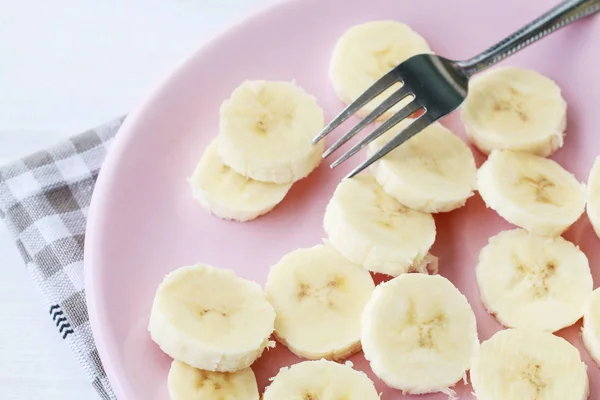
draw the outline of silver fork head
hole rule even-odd
[[[334,168],[348,159],[374,140],[417,111],[422,110],[423,113],[371,156],[352,171],[347,178],[354,176],[431,124],[459,107],[467,96],[469,74],[458,63],[432,54],[420,54],[410,58],[397,66],[381,78],[350,104],[313,139],[316,144],[365,105],[396,83],[401,83],[402,87],[396,91],[324,152],[323,158],[326,158],[347,142],[364,128],[400,101],[410,96],[412,100],[334,162],[330,168]]]

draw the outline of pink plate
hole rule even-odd
[[[329,120],[342,108],[328,81],[328,61],[334,44],[343,31],[354,24],[377,19],[394,19],[408,23],[427,39],[436,53],[454,58],[465,58],[477,53],[555,4],[555,0],[505,0],[494,2],[475,0],[291,0],[264,11],[218,37],[179,67],[139,109],[131,114],[118,135],[95,188],[86,244],[86,290],[93,331],[104,367],[120,400],[168,400],[166,378],[170,361],[150,339],[146,328],[154,291],[164,275],[175,268],[200,261],[236,271],[240,275],[264,284],[270,266],[291,249],[315,245],[323,239],[322,219],[325,206],[336,185],[358,158],[332,172],[324,162],[311,176],[295,185],[286,199],[272,213],[248,223],[227,222],[211,216],[193,201],[187,179],[206,146],[217,133],[219,105],[244,79],[294,80],[319,99]],[[594,157],[600,153],[600,72],[600,15],[556,33],[509,59],[506,63],[534,68],[558,81],[569,104],[569,122],[565,146],[554,157],[584,182]],[[440,257],[440,273],[450,279],[468,298],[477,315],[482,341],[501,328],[480,302],[474,276],[477,254],[490,236],[511,226],[486,207],[477,194],[462,209],[435,217],[439,235],[432,252]],[[599,279],[600,244],[585,215],[565,236],[579,245],[589,258],[595,279]],[[261,390],[281,366],[299,361],[280,345],[254,364]],[[582,346],[579,324],[558,333],[577,346],[589,368],[592,398],[600,400],[600,372]],[[446,399],[446,395],[405,396],[376,380],[361,354],[351,357],[356,366],[370,374],[385,399]],[[442,121],[459,134],[464,135],[457,113]],[[456,388],[461,399],[473,399],[470,386],[459,383]],[[484,157],[475,151],[480,164]]]

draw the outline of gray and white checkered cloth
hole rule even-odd
[[[78,135],[49,149],[37,152],[0,169],[0,217],[4,219],[24,260],[27,270],[42,291],[51,317],[56,325],[58,332],[71,349],[102,399],[109,400],[116,399],[104,371],[92,336],[86,304],[83,274],[83,250],[87,214],[97,176],[110,144],[124,118],[120,118]]]

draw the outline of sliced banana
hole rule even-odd
[[[527,152],[545,157],[552,154],[563,145],[567,118],[567,104],[562,96],[560,87],[552,80],[533,70],[513,67],[503,67],[484,72],[471,80],[468,95],[462,108],[462,118],[468,136],[474,145],[486,154],[495,149],[504,149]]]
[[[348,261],[329,245],[318,245],[313,247],[298,249],[284,256],[270,271],[265,289],[268,299],[276,311],[275,330],[276,337],[298,356],[310,359],[319,359],[324,358],[338,360],[348,357],[360,350],[360,320],[362,311],[375,287],[371,274],[361,266]]]
[[[569,172],[552,160],[527,153],[502,150],[494,150],[478,171],[478,191],[488,207],[494,209],[498,214],[509,222],[536,234],[546,236],[558,236],[572,225],[583,214],[585,207],[585,185],[581,183]]]
[[[168,376],[168,387],[170,400],[208,400],[212,399],[227,400],[259,400],[259,394],[255,376],[251,368],[246,368],[239,371],[230,373],[226,372],[215,372],[196,369],[184,363],[174,360],[171,365]]]
[[[339,39],[334,48],[330,62],[329,73],[333,87],[338,97],[347,104],[353,102],[368,88],[386,73],[399,64],[414,55],[431,52],[426,40],[407,25],[396,21],[384,20],[363,23],[349,28]],[[392,94],[400,85],[393,86],[385,91],[358,111],[358,115],[364,116],[375,109],[381,102]],[[407,99],[395,105],[381,116],[379,120],[387,119],[407,103]]]
[[[190,266],[180,267],[166,276],[157,289],[151,311],[149,329],[151,337],[167,355],[190,366],[208,371],[233,372],[249,367],[262,353],[269,343],[269,338],[274,329],[275,312],[257,283],[237,277],[233,271],[200,264]]]
[[[330,399],[359,400],[381,400],[372,381],[362,372],[358,371],[347,365],[325,360],[299,362],[289,367],[282,368],[276,376],[272,378],[272,382],[266,389],[263,396],[263,400],[326,400]]]
[[[434,123],[374,164],[371,169],[373,175],[384,191],[409,208],[430,213],[447,212],[463,206],[476,189],[477,169],[474,157],[467,144],[440,123]],[[407,118],[369,145],[367,154],[370,156],[413,121]]]
[[[593,292],[584,312],[584,321],[582,329],[582,337],[586,349],[595,362],[600,366],[600,289],[593,290]]]
[[[421,264],[435,240],[436,234],[435,222],[431,214],[425,213],[406,208],[386,193],[370,174],[362,174],[351,179],[343,180],[336,189],[326,208],[324,218],[324,228],[331,244],[344,256],[352,262],[363,265],[368,270],[394,276],[404,273]]]
[[[578,247],[561,237],[549,238],[531,234],[521,228],[502,232],[491,238],[488,243],[480,252],[476,273],[481,298],[488,311],[494,315],[505,327],[528,328],[554,332],[573,324],[581,318],[592,293],[593,285],[592,277],[587,257]]]
[[[278,184],[258,181],[243,176],[223,164],[218,154],[218,140],[216,139],[210,143],[196,167],[189,181],[191,185],[194,198],[206,211],[223,219],[234,220],[242,222],[251,220],[269,212],[284,199],[292,184]]]
[[[547,332],[527,329],[508,329],[499,331],[488,340],[482,343],[478,352],[472,363],[470,374],[473,388],[478,400],[583,400],[588,399],[589,385],[586,365],[582,362],[578,350],[566,340]]]
[[[588,217],[597,236],[600,237],[600,156],[595,159],[588,178],[587,191],[587,201],[586,210]]]
[[[236,88],[228,99],[223,102],[220,109],[220,123],[218,152],[223,163],[242,175],[256,180],[281,184],[294,182],[309,175],[320,163],[325,141],[313,145],[312,140],[324,127],[324,113],[315,98],[293,83],[276,81],[246,81]]]
[[[469,368],[471,360],[479,344],[475,316],[467,300],[450,281],[440,275],[412,274],[404,274],[377,286],[372,297],[364,309],[362,321],[362,345],[365,357],[369,362],[374,373],[389,386],[413,394],[420,394],[440,391],[450,395],[454,392],[449,388],[462,379]]]

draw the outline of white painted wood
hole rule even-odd
[[[39,0],[0,0],[0,133],[0,165],[124,113],[147,94],[171,68],[205,41],[234,21],[273,0],[68,0],[58,2]],[[53,326],[35,283],[30,278],[6,228],[0,223],[0,360],[0,397],[4,400],[71,400],[96,399],[95,392]]]

